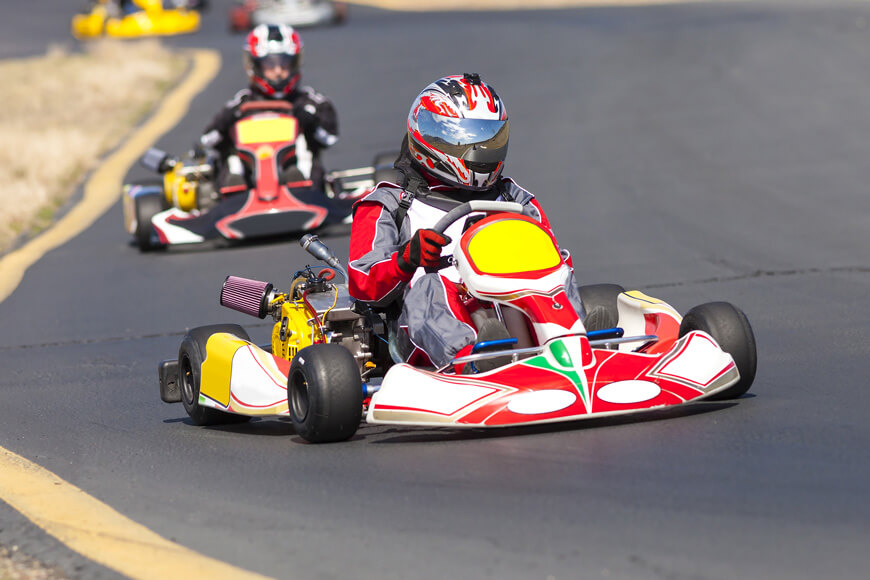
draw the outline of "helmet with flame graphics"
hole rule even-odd
[[[260,24],[249,33],[243,46],[244,66],[253,88],[265,96],[275,98],[281,98],[291,93],[301,79],[301,65],[303,49],[302,42],[297,32],[289,25]]]
[[[428,85],[414,100],[408,116],[408,147],[411,158],[427,172],[446,184],[473,191],[487,190],[496,182],[502,171],[508,148],[509,124],[504,104],[492,87],[481,80],[478,74],[464,74],[444,77]]]

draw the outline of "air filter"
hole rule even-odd
[[[223,285],[220,295],[220,304],[231,309],[263,319],[268,314],[270,297],[273,287],[270,283],[234,276],[227,276]]]

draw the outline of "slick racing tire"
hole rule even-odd
[[[711,401],[737,398],[747,392],[755,378],[757,363],[756,344],[753,331],[745,314],[735,306],[727,302],[712,302],[694,306],[683,318],[679,332],[680,338],[692,330],[700,330],[712,336],[724,351],[728,352],[734,360],[740,375],[740,380],[724,391],[710,397]]]
[[[183,406],[195,425],[203,426],[238,423],[249,421],[249,416],[235,414],[199,405],[201,374],[201,367],[205,357],[207,340],[215,333],[227,333],[232,334],[244,340],[249,340],[249,336],[241,326],[232,324],[219,324],[194,328],[187,333],[182,341],[179,351],[178,362],[178,374],[177,383],[180,389]]]
[[[389,152],[376,155],[373,161],[373,166],[375,169],[373,176],[374,183],[387,182],[401,185],[402,175],[399,171],[394,168],[393,165],[399,155],[399,152]]]
[[[616,327],[618,323],[618,317],[617,298],[620,293],[625,292],[625,288],[617,284],[597,284],[591,285],[579,286],[579,291],[586,313],[586,319],[584,323],[587,331],[601,330]]]
[[[140,251],[145,252],[151,251],[163,246],[152,242],[152,229],[151,219],[158,213],[168,208],[165,197],[162,193],[150,192],[139,195],[134,198],[134,204],[136,221],[135,240]]]
[[[338,344],[315,344],[300,350],[292,361],[288,377],[288,403],[290,416],[297,434],[308,442],[315,443],[337,442],[347,440],[355,434],[361,420],[363,400],[362,383],[358,366],[348,350]]]

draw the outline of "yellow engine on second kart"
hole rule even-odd
[[[199,179],[197,175],[190,172],[191,167],[178,162],[168,171],[163,175],[164,185],[164,190],[169,204],[184,211],[190,211],[194,209],[201,209],[198,200]]]

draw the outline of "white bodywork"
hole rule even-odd
[[[251,21],[253,26],[261,24],[285,24],[297,27],[307,26],[333,22],[336,18],[336,10],[333,2],[321,0],[261,0],[257,9],[252,12]]]

